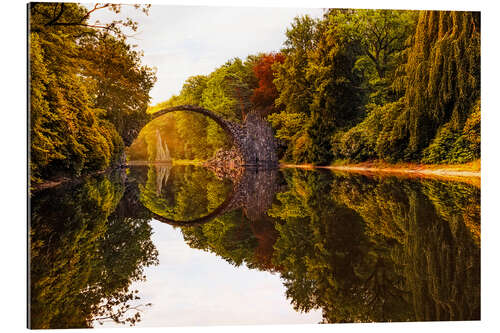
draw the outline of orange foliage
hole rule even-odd
[[[279,96],[277,90],[273,82],[274,78],[274,72],[272,67],[275,62],[283,63],[285,59],[284,55],[280,53],[270,53],[261,56],[258,63],[253,68],[254,73],[258,80],[258,87],[254,89],[251,101],[263,116],[267,115],[276,111],[274,103],[275,99]]]

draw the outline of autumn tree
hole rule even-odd
[[[83,37],[79,42],[81,46],[81,56],[85,66],[83,73],[89,80],[90,91],[94,97],[94,104],[96,108],[105,110],[104,118],[113,124],[122,138],[126,146],[130,145],[140,130],[151,118],[146,112],[150,99],[149,93],[156,81],[155,72],[150,68],[141,64],[142,52],[135,50],[131,45],[127,44],[125,38],[118,38],[108,33],[96,33],[93,37]]]
[[[262,116],[266,116],[276,111],[275,101],[278,96],[278,92],[274,83],[275,75],[275,71],[272,66],[276,63],[282,64],[284,61],[284,55],[280,53],[271,53],[262,55],[257,63],[253,68],[254,73],[258,81],[258,86],[253,91],[251,99],[253,106],[259,110]]]
[[[60,175],[75,177],[83,173],[105,169],[121,160],[124,147],[147,118],[145,114],[151,88],[155,80],[153,72],[140,64],[140,53],[126,44],[123,29],[137,29],[137,24],[131,20],[118,20],[105,24],[95,24],[90,22],[91,15],[95,10],[110,9],[115,12],[120,12],[121,5],[99,4],[90,9],[71,3],[34,3],[29,5],[29,21],[30,125],[30,174],[32,182],[40,182],[48,178]]]

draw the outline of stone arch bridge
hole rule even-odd
[[[160,117],[168,113],[179,111],[184,111],[198,113],[208,117],[215,121],[226,133],[240,154],[244,162],[244,166],[254,166],[260,168],[275,168],[278,166],[277,149],[277,144],[271,128],[268,123],[261,118],[255,110],[250,112],[241,124],[228,120],[217,114],[207,109],[193,105],[181,105],[160,110],[153,114],[153,119]]]
[[[215,121],[225,132],[240,155],[243,161],[244,172],[236,179],[232,179],[233,183],[232,191],[221,205],[207,215],[199,218],[187,221],[177,221],[156,214],[152,214],[156,220],[176,226],[192,226],[205,223],[231,210],[243,208],[245,215],[251,220],[257,219],[271,206],[276,189],[276,168],[278,167],[277,144],[270,126],[254,111],[250,112],[241,124],[229,120],[207,109],[193,105],[181,105],[160,110],[153,114],[153,119],[175,111],[184,111],[198,113],[208,117]]]

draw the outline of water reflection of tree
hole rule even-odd
[[[375,320],[380,321],[403,320],[408,309],[403,302],[402,293],[398,288],[399,277],[393,273],[392,260],[383,257],[378,249],[374,248],[364,231],[364,223],[361,216],[341,202],[335,201],[329,194],[332,189],[331,178],[329,174],[314,172],[298,172],[287,176],[292,185],[289,191],[278,195],[280,203],[274,206],[270,214],[279,218],[282,222],[277,225],[280,235],[276,243],[274,260],[283,267],[282,274],[287,291],[287,296],[296,310],[305,311],[318,308],[323,309],[324,322],[362,322]],[[290,205],[292,214],[287,214]]]
[[[286,222],[277,226],[281,236],[275,244],[275,260],[282,265],[287,294],[296,309],[306,311],[313,308],[322,308],[325,322],[436,320],[458,320],[479,319],[479,269],[479,249],[474,228],[469,228],[470,224],[480,224],[474,218],[479,216],[479,190],[468,185],[439,182],[340,176],[333,177],[309,172],[296,171],[289,178],[292,190],[279,196],[281,204],[274,207],[270,213]]]
[[[275,272],[277,268],[272,261],[273,246],[279,234],[274,225],[274,219],[267,215],[266,211],[272,204],[274,196],[280,185],[280,181],[276,170],[261,171],[247,170],[242,177],[238,186],[239,206],[235,209],[220,216],[205,224],[192,227],[183,227],[182,232],[186,241],[191,247],[215,253],[232,264],[239,266],[243,264],[250,268]],[[220,199],[222,183],[212,182],[207,188],[207,197],[210,209],[218,207]]]
[[[119,177],[100,176],[87,179],[81,184],[48,190],[35,195],[32,199],[32,211],[30,235],[30,323],[32,328],[70,328],[91,327],[93,320],[102,319],[133,324],[141,318],[137,310],[132,310],[139,305],[135,291],[128,290],[131,282],[143,279],[143,267],[157,263],[157,251],[150,239],[151,228],[148,222],[150,213],[139,206],[131,207],[131,201],[137,194],[137,188],[127,186]]]
[[[140,199],[143,205],[149,209],[153,213],[175,220],[190,220],[205,215],[224,201],[231,188],[231,182],[218,180],[214,174],[203,168],[188,166],[150,166],[147,173],[147,180],[139,185],[140,191]]]
[[[479,319],[480,306],[479,217],[479,189],[470,185],[432,180],[408,180],[393,178],[382,179],[299,170],[284,170],[288,190],[278,194],[272,208],[257,221],[251,221],[244,215],[244,209],[230,212],[204,225],[181,229],[189,246],[215,253],[234,265],[244,264],[251,268],[280,272],[287,290],[286,294],[296,310],[322,309],[325,322],[413,321],[418,320],[462,320]]]

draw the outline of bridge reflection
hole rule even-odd
[[[246,217],[251,221],[257,221],[265,217],[265,213],[271,206],[277,192],[284,188],[278,184],[278,170],[266,170],[245,168],[243,173],[236,179],[231,179],[231,189],[225,194],[225,198],[219,198],[221,203],[205,215],[193,218],[183,219],[152,211],[153,218],[161,222],[176,226],[194,226],[206,223],[226,213],[234,210],[241,209]],[[163,191],[168,184],[168,179],[172,172],[172,164],[163,164],[159,165],[150,166],[154,172],[154,179],[156,195],[161,196]],[[191,205],[198,205],[193,198]],[[206,172],[210,172],[209,169],[203,168]],[[152,177],[151,171],[148,177]]]

